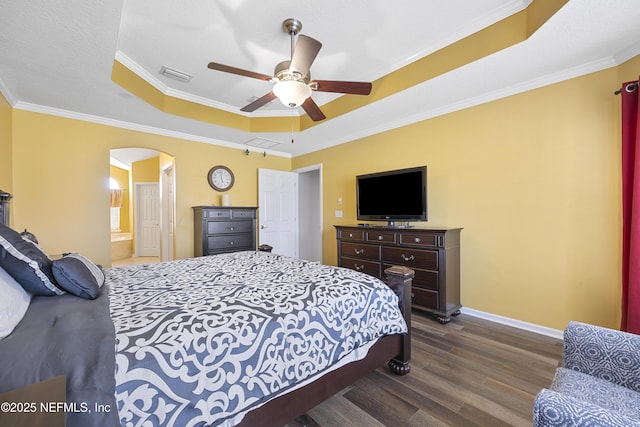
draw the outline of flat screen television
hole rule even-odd
[[[427,166],[408,168],[356,176],[356,183],[357,219],[365,221],[387,221],[389,226],[396,226],[395,221],[427,221]]]

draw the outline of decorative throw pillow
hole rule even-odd
[[[48,296],[65,294],[65,292],[57,286],[51,269],[52,261],[42,249],[33,243],[22,238],[19,233],[3,224],[0,224],[0,267],[4,268],[26,291],[34,295],[43,295]]]
[[[89,259],[79,254],[68,254],[61,258],[53,261],[52,270],[57,283],[68,292],[79,297],[87,299],[94,299],[98,296],[100,289],[104,282],[105,278],[103,271]]]
[[[31,299],[31,295],[26,292],[4,269],[0,268],[0,339],[9,335],[24,316],[29,306]]]

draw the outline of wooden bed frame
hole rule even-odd
[[[280,427],[301,416],[314,407],[343,389],[386,363],[390,370],[397,375],[404,375],[410,372],[409,364],[411,353],[411,286],[414,271],[406,267],[400,266],[393,266],[385,270],[387,277],[387,285],[399,296],[399,304],[408,328],[408,333],[404,335],[391,335],[383,337],[371,348],[365,358],[345,365],[324,375],[315,381],[305,386],[278,397],[260,407],[249,412],[238,426],[247,427]]]

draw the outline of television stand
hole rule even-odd
[[[448,323],[452,317],[460,314],[460,238],[461,228],[432,228],[428,229],[416,228],[406,229],[394,227],[374,226],[335,226],[337,233],[338,266],[354,269],[379,278],[383,278],[383,270],[392,265],[399,265],[408,267],[415,271],[412,292],[412,307],[434,314],[440,323]]]

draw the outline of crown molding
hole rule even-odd
[[[265,152],[270,155],[290,158],[339,145],[380,133],[395,129],[471,107],[494,101],[502,98],[532,90],[616,66],[635,56],[640,48],[640,42],[613,56],[608,57],[575,67],[564,70],[474,97],[426,111],[380,126],[369,127],[360,131],[341,135],[324,144],[317,144],[294,155],[274,150],[265,150],[253,148],[244,144],[236,143],[148,126],[81,113],[23,102],[12,102],[8,97],[7,99],[14,108],[100,124],[137,131],[233,148],[258,152]],[[0,90],[5,94],[5,89],[0,79]]]
[[[157,90],[165,95],[200,104],[210,107],[230,112],[236,112],[237,108],[233,108],[227,104],[222,103],[206,98],[194,95],[175,89],[171,88],[163,83],[155,76],[128,56],[123,51],[117,50],[114,58]]]
[[[273,150],[253,149],[245,144],[229,142],[217,139],[203,137],[198,135],[180,132],[118,120],[56,108],[23,102],[17,102],[12,108],[33,112],[45,114],[99,124],[108,126],[175,138],[238,149],[244,151],[248,150],[262,153],[265,152],[269,155],[291,158],[291,154]]]
[[[17,103],[14,96],[13,96],[11,92],[1,78],[0,79],[0,94],[2,94],[9,104],[13,107],[15,107],[16,103]]]
[[[613,57],[617,65],[619,65],[627,61],[640,54],[640,42],[637,42],[617,53]]]
[[[289,117],[293,114],[297,116],[301,116],[300,107],[293,110],[261,111],[257,111],[250,113],[239,111],[238,107],[227,104],[210,99],[185,92],[168,86],[161,82],[160,80],[121,51],[116,51],[115,59],[164,95],[232,113],[242,115],[248,117]]]
[[[619,65],[621,62],[617,61],[615,56],[611,56],[578,66],[570,68],[493,91],[477,96],[405,117],[400,120],[390,122],[382,126],[370,127],[361,131],[344,135],[325,144],[321,147],[315,146],[313,150],[302,151],[296,155],[303,155],[321,149],[327,148],[406,126],[419,122],[504,98],[521,93],[578,77]]]

